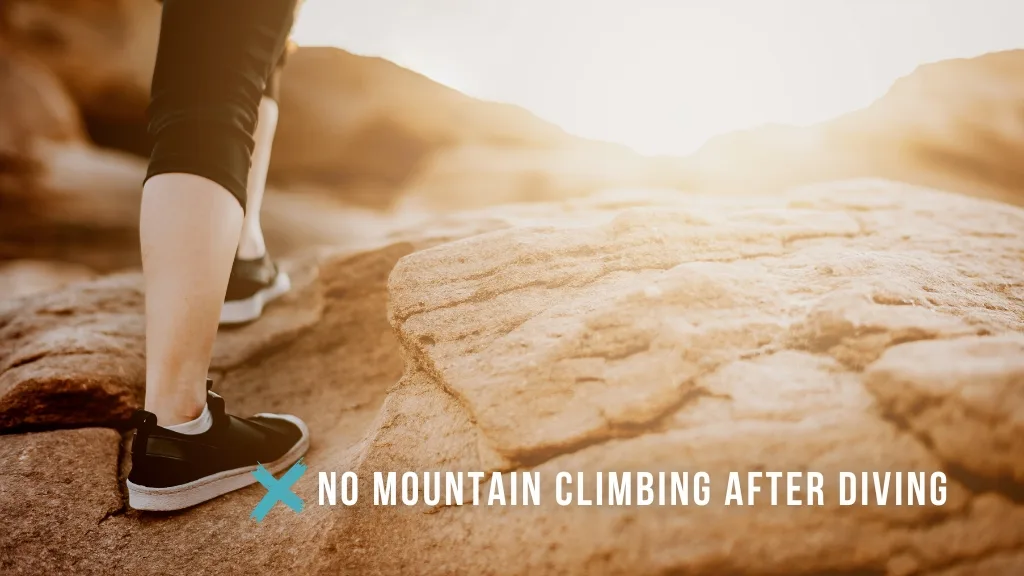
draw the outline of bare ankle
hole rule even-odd
[[[251,230],[246,227],[242,233],[237,252],[237,256],[241,259],[246,260],[254,260],[263,257],[266,253],[266,248],[262,232],[260,229]]]
[[[200,402],[192,398],[153,398],[152,402],[147,396],[146,410],[156,415],[158,424],[164,427],[180,424],[194,420],[201,415],[206,405],[205,401]]]

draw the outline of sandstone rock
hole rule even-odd
[[[0,195],[32,184],[40,170],[40,147],[48,144],[81,141],[84,133],[77,108],[57,78],[41,64],[25,54],[13,48],[0,36],[0,101],[3,105],[0,109]]]
[[[124,422],[137,406],[144,377],[144,328],[142,316],[143,296],[138,275],[120,275],[78,285],[62,291],[0,302],[0,429],[84,426]]]
[[[1024,544],[1018,480],[992,487],[976,481],[1003,473],[1020,448],[1006,443],[1013,430],[1016,336],[1024,327],[1018,277],[1024,213],[1017,209],[894,184],[859,182],[799,190],[776,200],[692,198],[672,209],[624,211],[601,225],[580,229],[507,229],[428,249],[403,259],[391,275],[389,313],[407,357],[406,376],[385,402],[375,431],[364,448],[358,469],[365,475],[375,470],[537,470],[550,481],[557,471],[689,470],[706,470],[716,479],[712,506],[680,508],[562,508],[549,501],[538,508],[440,507],[425,515],[422,508],[358,506],[340,546],[359,553],[321,560],[322,571],[538,573],[925,573],[986,558],[1012,557]],[[941,507],[837,506],[835,479],[841,470],[946,470],[949,474],[948,501]],[[823,470],[826,478],[826,508],[722,507],[727,470]],[[940,393],[948,409],[907,414],[910,430],[903,429],[895,398]],[[926,364],[920,370],[887,384],[892,367]],[[967,476],[958,471],[969,444],[976,452]],[[432,553],[453,541],[461,542],[458,556]],[[931,384],[929,374],[951,374]],[[945,443],[947,431],[963,438]]]
[[[15,298],[62,287],[73,282],[95,278],[95,273],[86,267],[79,265],[59,262],[24,260],[15,260],[0,263],[0,298]]]
[[[138,263],[138,215],[145,164],[137,158],[84,144],[49,145],[40,150],[38,170],[31,180],[14,189],[0,191],[0,202],[5,207],[0,212],[0,259],[58,260],[81,264],[101,272],[120,270]]]
[[[91,574],[180,574],[201,568],[203,574],[272,573],[304,573],[319,545],[341,520],[342,511],[314,505],[309,495],[316,492],[316,474],[306,474],[295,487],[308,506],[300,516],[278,506],[261,525],[249,519],[250,512],[266,491],[256,486],[236,492],[199,507],[173,514],[143,514],[123,509],[116,483],[117,434],[107,430],[101,440],[110,457],[101,457],[67,439],[98,430],[77,430],[0,436],[0,516],[18,519],[17,531],[0,534],[0,565],[6,574],[66,573]],[[267,332],[277,328],[290,310],[305,317],[305,294],[268,309],[265,319],[232,331],[230,338],[217,341],[229,348],[249,340],[256,347],[242,363],[222,362],[215,389],[227,399],[232,412],[243,414],[271,410],[298,414],[309,423],[314,439],[306,460],[316,465],[350,467],[362,434],[370,426],[388,389],[402,376],[401,352],[386,319],[387,277],[397,260],[412,250],[407,244],[398,244],[358,254],[333,254],[317,259],[319,274],[309,289],[319,291],[320,298],[310,298],[322,310],[317,323],[289,330],[290,340],[278,339],[271,345]],[[75,516],[66,522],[33,510],[41,506],[46,510]],[[102,473],[84,474],[79,457],[96,464]],[[104,335],[94,331],[82,339],[102,348]],[[54,463],[41,459],[53,453]]]
[[[264,491],[253,487],[175,515],[114,512],[94,528],[74,567],[78,573],[180,573],[200,565],[207,573],[620,574],[1015,574],[1024,545],[1024,508],[1014,471],[1018,357],[1024,322],[1019,273],[1024,213],[1018,208],[890,183],[865,181],[799,189],[779,198],[624,194],[505,212],[479,211],[481,235],[439,244],[441,238],[473,229],[452,216],[419,246],[400,244],[353,254],[312,254],[293,261],[302,271],[311,257],[318,271],[300,297],[285,302],[265,320],[220,336],[218,387],[236,412],[291,411],[308,420],[313,432],[310,470],[359,472],[361,503],[351,508],[315,506],[316,476],[308,473],[296,486],[309,508],[300,515],[277,509],[259,526],[245,519]],[[540,471],[544,485],[540,507],[372,506],[372,471]],[[552,486],[556,472],[641,471],[707,471],[713,480],[709,506],[562,507],[555,504]],[[940,506],[839,506],[835,496],[838,471],[946,471],[946,503]],[[754,505],[723,507],[727,471],[816,470],[826,474],[824,507]],[[0,340],[24,339],[15,352],[68,337],[33,328],[48,305],[37,296],[0,311]],[[50,566],[61,572],[59,528],[36,555],[59,559],[44,565],[17,556],[8,566],[27,573]],[[89,328],[80,335],[83,349],[111,347],[111,335]],[[70,307],[65,296],[48,295],[51,313]],[[99,281],[124,291],[132,277],[120,276]],[[0,450],[14,438],[39,439],[43,433],[0,437]],[[0,510],[13,506],[0,489]],[[0,353],[4,367],[17,359]]]
[[[1024,486],[1024,390],[1020,385],[1024,380],[1024,336],[1011,335],[914,342],[889,349],[879,361],[872,365],[864,382],[893,417],[905,421],[910,430],[919,435],[947,462],[995,485]]]
[[[109,429],[87,428],[83,429],[0,436],[0,518],[4,518],[4,528],[0,533],[0,572],[9,576],[80,573],[110,573],[109,559],[95,553],[95,543],[105,521],[124,507],[118,484],[119,434]]]
[[[141,404],[145,373],[142,281],[138,274],[123,274],[77,285],[62,291],[0,303],[0,429],[123,424]],[[216,341],[211,371],[214,376],[259,359],[286,344],[316,324],[323,323],[325,290],[338,278],[317,276],[321,263],[330,269],[339,257],[336,253],[322,262],[310,254],[281,264],[295,278],[295,289],[270,308],[259,321],[242,328],[224,328]]]
[[[60,0],[6,0],[0,7],[0,32],[8,42],[30,53],[44,63],[67,85],[87,116],[132,119],[141,118],[148,100],[150,82],[156,52],[161,6],[156,1],[138,0],[64,1]]]
[[[626,211],[605,226],[579,230],[514,231],[484,235],[419,253],[395,269],[391,313],[404,343],[417,355],[422,366],[469,403],[477,421],[501,452],[514,459],[615,434],[615,429],[648,422],[688,394],[693,378],[756,350],[786,347],[826,353],[861,368],[892,342],[982,331],[954,314],[941,314],[942,304],[973,282],[952,264],[937,269],[915,255],[914,244],[929,245],[942,229],[968,227],[968,219],[932,216],[900,218],[909,231],[901,250],[884,247],[894,229],[884,227],[899,208],[862,213],[830,207],[841,194],[831,191],[820,200],[793,199],[807,207],[785,210],[754,209],[722,202],[667,212]],[[1000,242],[979,226],[991,250],[1002,247],[986,278],[1009,277],[1020,241],[1010,219],[999,230],[1009,236]],[[1011,312],[1013,301],[998,292],[979,294],[1008,312],[1001,320],[1016,329],[1022,321]],[[506,409],[509,392],[533,407],[519,414]],[[901,187],[902,207],[923,193]],[[668,310],[686,311],[682,321],[667,321]],[[908,294],[935,304],[918,309]],[[942,200],[960,206],[965,200],[945,196]],[[884,194],[865,186],[859,195]],[[930,293],[913,282],[929,282]],[[624,405],[623,393],[636,401]]]
[[[57,78],[40,63],[10,47],[6,42],[0,42],[0,95],[4,103],[0,124],[3,128],[0,150],[5,156],[25,151],[37,140],[60,142],[82,140],[83,130],[76,106]]]

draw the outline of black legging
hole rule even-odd
[[[164,0],[162,20],[149,109],[149,130],[154,142],[147,177],[167,173],[186,173],[201,176],[220,184],[236,197],[244,210],[246,205],[246,188],[254,145],[254,134],[261,95],[274,90],[276,81],[272,76],[283,55],[293,22],[297,0]]]

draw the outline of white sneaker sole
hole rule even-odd
[[[225,471],[181,485],[162,488],[151,488],[127,482],[129,506],[135,510],[156,511],[170,511],[184,509],[207,501],[222,495],[245,487],[258,482],[253,473],[259,466],[254,465]],[[255,416],[283,419],[296,425],[302,432],[301,438],[284,456],[270,463],[263,463],[264,467],[275,476],[288,468],[302,457],[309,447],[309,432],[305,423],[296,416],[264,413]]]
[[[265,305],[286,293],[292,288],[289,276],[284,272],[279,272],[275,280],[274,284],[258,292],[247,299],[225,302],[222,307],[220,318],[220,324],[238,324],[250,322],[259,318]]]

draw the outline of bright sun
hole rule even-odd
[[[301,45],[331,44],[362,54],[382,56],[476,97],[515,103],[582,136],[625,143],[644,153],[687,154],[716,134],[772,122],[799,124],[814,123],[865,105],[884,93],[894,80],[926,62],[1024,46],[1024,2],[1012,0],[970,2],[827,0],[492,0],[307,0],[293,35]]]

